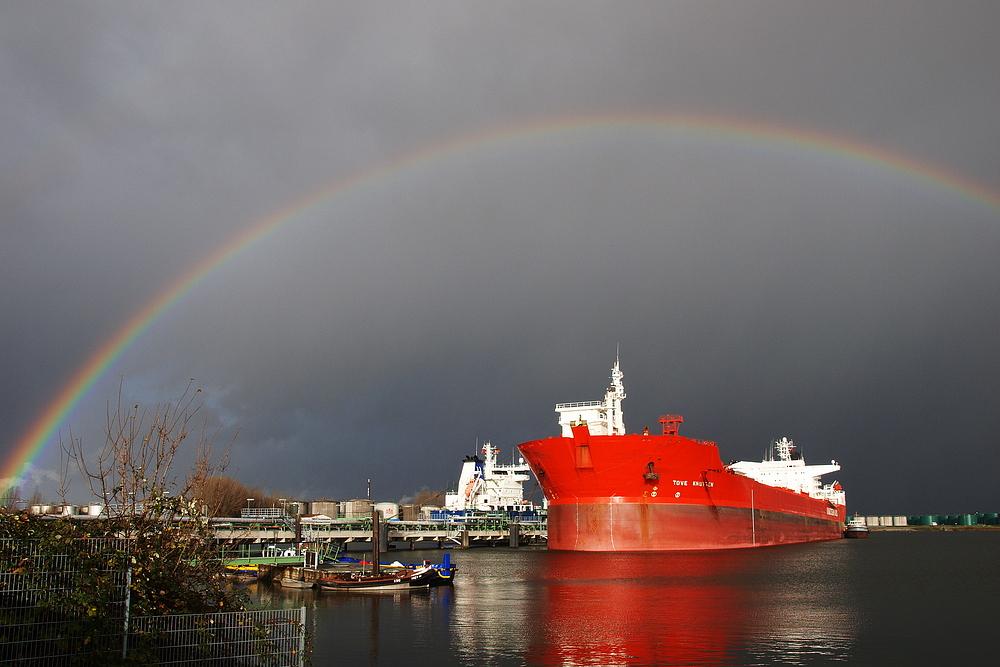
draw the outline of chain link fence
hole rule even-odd
[[[123,644],[128,588],[128,572],[110,567],[100,567],[100,560],[92,557],[105,551],[116,549],[127,551],[131,546],[127,540],[94,538],[74,541],[69,545],[75,553],[52,553],[34,540],[0,539],[0,664],[37,665],[61,665],[80,660],[80,655],[120,655]],[[103,595],[89,596],[93,606],[88,607],[79,593],[80,562],[93,569],[90,573],[101,580]]]
[[[305,651],[305,607],[289,610],[261,610],[204,614],[191,614],[132,618],[130,625],[128,650],[137,657],[150,658],[149,664],[166,665],[226,665],[282,667],[302,665]]]
[[[140,617],[130,615],[128,602],[131,571],[108,567],[87,573],[98,577],[106,594],[100,602],[95,604],[93,589],[80,596],[77,585],[80,559],[67,554],[47,554],[35,541],[0,539],[0,665],[57,667],[82,664],[182,664],[291,667],[302,666],[305,656],[305,607],[288,610],[263,610]],[[108,539],[90,539],[75,543],[73,547],[90,556],[112,549],[129,549],[127,541]]]

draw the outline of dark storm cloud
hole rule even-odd
[[[487,437],[509,454],[516,443],[555,432],[553,402],[600,398],[616,346],[621,343],[628,427],[638,431],[666,411],[685,414],[685,434],[719,441],[723,458],[758,457],[769,439],[788,434],[814,462],[837,458],[853,512],[972,511],[1000,505],[984,465],[997,447],[998,210],[883,168],[816,154],[643,140],[623,130],[575,143],[520,143],[394,173],[289,222],[279,233],[221,267],[148,330],[70,418],[75,432],[97,444],[107,398],[116,396],[119,376],[135,401],[166,401],[195,376],[212,422],[242,428],[233,455],[241,480],[304,496],[357,496],[371,477],[379,497],[396,498],[455,479],[460,458]],[[70,3],[4,4],[0,56],[0,108],[3,114],[0,266],[4,379],[0,401],[1,446],[9,448],[83,360],[173,279],[260,220],[325,187],[412,152],[543,120],[633,113],[705,115],[804,128],[876,145],[998,188],[996,8],[989,4],[720,3],[472,3],[99,5]]]

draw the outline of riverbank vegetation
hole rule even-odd
[[[64,477],[74,470],[103,508],[101,515],[82,518],[39,516],[9,508],[0,514],[0,614],[3,627],[19,627],[35,641],[63,642],[65,652],[81,651],[89,656],[121,657],[123,650],[104,647],[107,637],[121,634],[123,617],[239,611],[247,607],[244,595],[229,585],[223,574],[222,547],[209,527],[209,512],[203,492],[227,465],[229,446],[216,457],[212,450],[213,434],[207,433],[206,420],[196,421],[201,407],[189,385],[178,401],[148,409],[120,404],[108,418],[105,444],[96,453],[84,451],[82,443],[72,440],[62,446]],[[185,474],[174,469],[181,450],[193,463]]]

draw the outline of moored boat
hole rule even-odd
[[[869,538],[870,532],[863,517],[855,516],[848,521],[843,534],[844,538],[858,539]]]
[[[238,581],[255,581],[258,576],[258,566],[254,564],[244,564],[242,565],[228,565],[224,566],[225,573]]]
[[[414,588],[427,587],[440,578],[439,571],[429,564],[416,568],[407,567],[399,563],[390,564],[384,570],[379,561],[380,546],[379,513],[373,506],[372,513],[372,556],[369,574],[358,570],[334,572],[317,580],[317,584],[322,591],[354,591],[407,590]]]
[[[406,569],[411,570],[416,570],[427,567],[431,568],[433,574],[428,585],[433,586],[452,585],[458,568],[451,562],[450,554],[445,552],[442,563],[433,563],[425,559],[421,564],[403,563],[396,561],[389,563],[380,563],[379,572],[387,572]],[[367,568],[370,572],[371,561],[362,561],[352,558],[344,557],[339,559],[336,563],[324,566],[324,570],[328,575],[337,574],[364,573]]]
[[[381,572],[377,574],[367,574],[359,572],[345,572],[333,574],[319,579],[317,583],[322,591],[368,591],[409,589],[419,587],[428,587],[438,576],[434,569],[428,566],[414,570],[406,569]]]
[[[451,563],[450,554],[445,552],[442,564],[433,564],[425,560],[424,564],[430,567],[434,572],[435,576],[431,581],[429,585],[433,586],[450,585],[454,584],[454,577],[458,568]]]
[[[450,553],[444,553],[443,562],[438,564],[425,559],[421,564],[405,564],[397,561],[387,564],[383,563],[379,565],[381,570],[396,568],[413,570],[414,571],[430,567],[431,571],[426,585],[433,586],[452,585],[457,568],[451,562]],[[419,585],[424,585],[422,578]]]
[[[289,577],[283,577],[277,582],[283,587],[287,588],[306,589],[310,589],[315,587],[315,582],[311,581],[306,581]]]
[[[625,395],[619,363],[616,359],[604,401],[556,404],[562,435],[520,444],[519,448],[539,482],[548,500],[548,543],[549,549],[587,551],[649,551],[751,547],[840,538],[846,517],[845,493],[838,483],[822,484],[819,476],[840,470],[838,463],[807,466],[793,442],[785,437],[775,443],[770,456],[760,462],[741,461],[723,465],[716,443],[679,436],[680,415],[660,416],[662,435],[626,434],[621,407]]]

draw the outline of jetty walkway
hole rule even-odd
[[[547,539],[547,525],[545,521],[521,521],[505,516],[487,516],[483,517],[465,517],[455,520],[388,521],[380,524],[380,540],[381,544],[406,543],[412,550],[418,542],[436,542],[439,547],[450,546],[467,547],[476,544],[515,546],[545,543]],[[213,518],[210,524],[217,539],[246,544],[292,545],[304,543],[337,545],[344,546],[353,542],[371,542],[373,535],[371,519],[334,519],[311,522],[296,522],[290,517],[284,520],[249,518]]]

